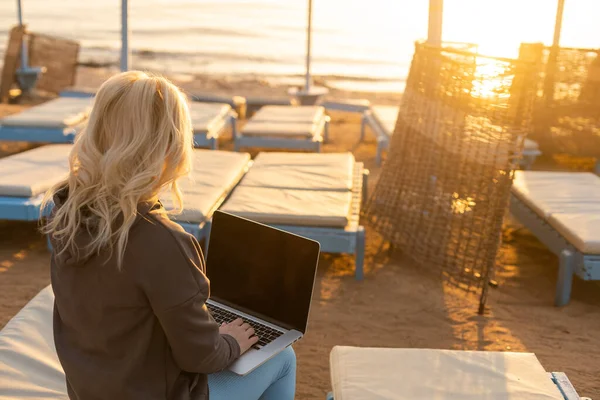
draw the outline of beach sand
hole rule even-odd
[[[297,399],[324,399],[327,391],[331,388],[329,376],[329,353],[334,345],[455,349],[535,352],[547,371],[565,371],[581,395],[600,398],[600,283],[574,279],[572,302],[561,310],[553,306],[558,260],[526,230],[508,219],[505,228],[497,276],[499,287],[491,291],[486,316],[477,315],[478,297],[449,285],[438,274],[414,265],[400,255],[389,258],[385,245],[374,231],[367,226],[366,276],[362,282],[354,281],[352,256],[321,255],[307,334],[295,347],[298,358]],[[36,293],[49,283],[49,255],[44,238],[37,232],[35,223],[0,221],[0,327],[4,326]],[[324,146],[325,152],[350,151],[371,170],[370,186],[375,183],[379,170],[374,163],[375,139],[370,135],[365,143],[359,143],[360,119],[355,115],[332,112],[331,143]],[[257,82],[231,84],[226,81],[181,82],[184,88],[248,95],[284,95],[284,89]],[[82,78],[87,86],[94,86],[104,78],[93,70]],[[25,144],[0,144],[3,155],[28,148]],[[19,111],[19,106],[0,105],[0,115]],[[387,96],[371,97],[375,102],[392,103],[399,98]],[[226,137],[221,147],[231,149],[231,141]]]

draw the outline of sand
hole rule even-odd
[[[399,253],[389,258],[386,246],[374,231],[367,226],[366,277],[359,283],[353,277],[353,257],[347,256],[323,255],[320,260],[307,336],[295,346],[298,358],[297,399],[324,399],[329,388],[329,352],[334,345],[457,349],[535,352],[547,371],[565,371],[581,395],[600,398],[600,283],[584,282],[575,278],[571,304],[559,310],[552,305],[558,264],[557,259],[526,230],[507,220],[500,257],[502,263],[497,272],[499,287],[491,291],[486,316],[477,316],[477,297],[450,286],[439,276],[406,260]],[[0,328],[40,290],[49,283],[49,258],[44,239],[37,231],[36,223],[9,222],[1,221],[0,226]],[[365,143],[359,143],[359,116],[340,113],[332,113],[331,144],[325,145],[325,151],[350,151],[371,170],[370,185],[375,182],[379,169],[374,165],[375,141],[370,135]],[[255,82],[242,85],[244,94],[283,94],[285,90]],[[4,154],[23,150],[27,145],[9,145],[0,143],[0,149]],[[17,111],[18,106],[0,106],[0,115]],[[226,137],[222,144],[224,148],[231,148],[231,141]],[[207,81],[200,85],[209,88],[219,85]],[[394,98],[379,98],[377,102],[390,103]]]

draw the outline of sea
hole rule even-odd
[[[297,79],[304,73],[307,37],[307,0],[129,0],[130,46],[133,52],[133,68],[157,70],[166,74],[200,74],[262,76],[283,81]],[[312,52],[311,73],[325,78],[327,83],[344,89],[389,92],[401,90],[409,68],[415,41],[426,38],[429,0],[312,0]],[[552,42],[558,0],[445,0],[443,37],[445,41],[476,43],[483,54],[494,56],[515,57],[521,42]],[[121,0],[21,0],[24,21],[30,30],[77,40],[81,42],[80,62],[91,65],[117,65],[119,56],[121,20]],[[594,48],[600,47],[600,32],[597,21],[600,17],[600,0],[566,0],[561,41],[562,46]],[[17,0],[0,0],[0,57],[3,57],[8,31],[17,21]]]

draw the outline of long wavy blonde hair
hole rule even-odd
[[[53,187],[46,195],[44,202],[46,207],[57,193],[68,189],[68,195],[61,206],[55,208],[51,217],[42,229],[52,237],[56,255],[68,251],[78,256],[88,256],[106,249],[112,254],[116,248],[118,267],[121,268],[130,230],[137,216],[137,208],[140,203],[156,200],[159,192],[170,189],[176,210],[181,210],[183,206],[182,196],[176,181],[188,174],[191,168],[193,134],[188,105],[185,95],[167,79],[137,71],[132,71],[119,74],[109,79],[100,87],[86,128],[77,136],[70,155],[70,172],[68,178]],[[83,229],[91,238],[83,246],[75,241]]]

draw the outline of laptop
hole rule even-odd
[[[258,343],[233,363],[228,369],[239,375],[246,375],[300,339],[306,333],[308,318],[320,249],[319,242],[223,212],[217,211],[213,216],[209,245],[206,258],[207,275],[210,281],[211,294],[206,306],[217,323],[226,323],[240,317],[253,327],[259,339]]]

